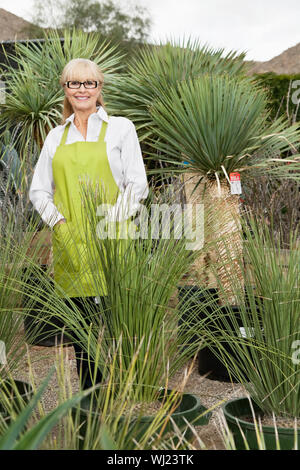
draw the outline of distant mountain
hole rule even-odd
[[[263,62],[259,62],[249,61],[248,64],[249,69],[249,73],[258,73],[273,72],[277,74],[300,74],[300,42],[298,44],[286,50],[279,55],[268,61]]]
[[[26,33],[26,29],[32,24],[18,16],[11,13],[4,9],[0,8],[0,41],[3,41],[19,39],[28,39],[28,34]]]

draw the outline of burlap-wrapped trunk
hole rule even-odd
[[[238,303],[235,290],[235,286],[241,287],[243,282],[243,276],[241,264],[242,259],[243,243],[240,227],[239,200],[239,195],[231,195],[229,184],[226,180],[221,181],[219,185],[214,181],[204,179],[198,184],[200,178],[198,174],[194,173],[186,173],[184,177],[186,201],[189,204],[204,204],[204,246],[196,260],[193,266],[193,274],[196,278],[198,282],[203,283],[208,287],[217,287],[217,282],[214,276],[213,271],[216,273],[223,286],[224,293],[220,292],[220,297],[221,303],[228,303],[235,305]],[[212,270],[212,263],[214,266],[214,270]]]

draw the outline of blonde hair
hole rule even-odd
[[[98,81],[101,90],[104,82],[104,76],[98,65],[94,62],[88,59],[78,58],[74,59],[67,63],[63,70],[60,79],[60,83],[63,87],[65,83],[70,80],[80,80],[93,79]],[[65,95],[63,106],[62,120],[62,124],[64,124],[67,118],[74,112],[72,107],[69,101]],[[98,98],[96,104],[105,108],[101,91]]]

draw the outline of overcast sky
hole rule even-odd
[[[185,0],[135,0],[142,5],[147,7],[153,22],[151,40],[156,42],[163,41],[167,38],[179,38],[190,36],[195,39],[199,39],[202,44],[206,43],[214,47],[223,47],[227,51],[231,50],[246,51],[248,60],[268,60],[300,42],[300,0]],[[33,0],[0,0],[0,7],[25,18],[30,20]],[[129,0],[119,0],[124,2]]]

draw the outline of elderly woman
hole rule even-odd
[[[62,125],[56,127],[50,131],[46,139],[35,169],[29,195],[31,201],[45,223],[49,225],[53,230],[54,279],[61,295],[71,299],[88,316],[86,305],[91,305],[104,299],[95,288],[87,266],[86,239],[82,234],[86,226],[82,204],[81,181],[88,181],[94,188],[101,187],[105,196],[105,202],[112,204],[111,216],[116,220],[125,220],[131,217],[137,210],[141,199],[148,195],[148,185],[140,147],[134,125],[130,120],[122,117],[108,117],[105,110],[101,93],[104,79],[103,75],[96,63],[86,59],[74,59],[65,66],[60,81],[65,93]],[[80,348],[79,343],[75,341],[74,346],[76,353],[77,369],[82,379],[82,385],[84,389],[91,386],[93,373],[87,362],[87,354]],[[101,374],[98,370],[96,381],[101,381]],[[73,243],[66,242],[68,233],[72,239]]]

